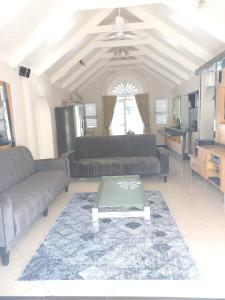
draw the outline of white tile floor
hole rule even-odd
[[[46,218],[40,217],[25,233],[17,242],[11,251],[10,264],[6,267],[0,266],[0,296],[15,296],[19,295],[30,296],[66,295],[89,296],[114,296],[118,295],[123,296],[178,296],[225,297],[225,290],[223,283],[225,276],[225,213],[222,193],[210,184],[205,182],[202,178],[197,175],[192,175],[188,161],[181,160],[171,153],[170,158],[170,164],[171,170],[169,178],[166,184],[157,178],[145,179],[143,180],[145,188],[151,190],[160,190],[170,209],[185,240],[192,252],[197,264],[199,271],[202,276],[202,280],[196,281],[185,281],[181,282],[175,281],[104,281],[104,285],[102,281],[58,281],[22,282],[16,281],[26,265],[31,258],[50,229],[54,224],[57,217],[75,192],[97,191],[99,180],[85,180],[75,181],[70,184],[69,192],[61,194],[52,204],[49,209],[49,214]]]

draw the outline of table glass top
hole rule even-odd
[[[134,176],[108,176],[102,177],[96,198],[94,202],[94,207],[103,208],[125,208],[134,207],[142,210],[146,203],[146,199],[144,189],[140,179],[139,174]]]

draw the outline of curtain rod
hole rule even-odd
[[[204,64],[195,71],[195,75],[197,75],[202,71],[205,69],[206,69],[212,66],[213,64],[222,59],[225,57],[225,50],[223,50],[223,51]]]

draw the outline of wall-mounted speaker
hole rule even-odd
[[[31,69],[23,66],[20,66],[19,69],[19,75],[25,77],[29,78],[30,76]]]
[[[219,74],[219,83],[223,82],[222,81],[222,71],[220,69]]]

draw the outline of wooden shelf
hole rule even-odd
[[[196,156],[191,157],[191,168],[196,172],[207,180],[222,191],[224,194],[225,192],[225,147],[218,145],[201,145],[203,146],[198,146],[198,155]],[[214,159],[215,156],[215,161]]]
[[[221,185],[220,181],[221,182],[220,178],[215,176],[216,177],[208,177],[208,181],[210,182],[218,188],[220,188],[220,183]]]

